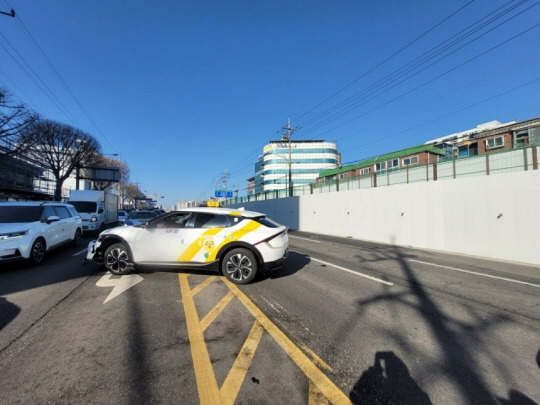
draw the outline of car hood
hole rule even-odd
[[[32,222],[26,223],[0,223],[0,234],[3,234],[13,232],[17,232],[29,230],[35,228],[35,224]]]
[[[91,215],[95,215],[95,213],[89,213],[83,212],[79,212],[79,214],[82,220],[88,220],[93,216]]]

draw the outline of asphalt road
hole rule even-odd
[[[67,248],[51,253],[40,267],[29,267],[21,263],[0,266],[0,404],[57,403],[131,404],[136,403],[193,403],[292,404],[325,403],[422,404],[540,404],[540,269],[519,265],[294,232],[291,236],[290,255],[285,268],[258,278],[255,283],[235,288],[212,274],[179,273],[171,270],[141,269],[140,273],[122,277],[111,276],[95,265],[82,266],[83,248]]]

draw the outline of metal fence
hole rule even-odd
[[[293,196],[362,189],[420,182],[435,181],[476,176],[496,175],[500,173],[517,172],[531,170],[538,170],[538,151],[536,146],[522,148],[467,157],[452,158],[425,165],[418,165],[375,172],[367,175],[343,178],[294,187],[292,191]],[[222,202],[222,205],[289,197],[289,189],[282,189],[228,199]]]

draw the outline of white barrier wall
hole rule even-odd
[[[234,206],[266,213],[269,217],[296,230],[372,241],[397,245],[417,247],[531,264],[540,266],[540,170],[456,179],[452,179],[310,195],[238,204]]]

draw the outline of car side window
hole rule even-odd
[[[157,221],[154,225],[158,228],[184,228],[191,217],[192,213],[179,213],[172,215],[170,215]]]
[[[227,216],[223,215],[214,214],[208,213],[197,213],[194,224],[194,228],[222,228],[230,226],[230,224]]]
[[[70,217],[70,215],[66,207],[60,206],[55,206],[54,209],[57,214],[60,218],[61,219],[65,219]]]
[[[45,206],[43,212],[43,219],[46,220],[50,217],[53,216],[58,216],[54,210],[52,206]]]

